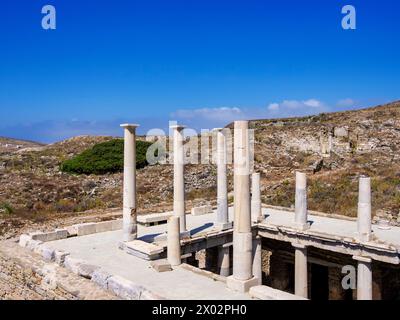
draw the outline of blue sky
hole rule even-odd
[[[120,135],[118,123],[133,122],[141,124],[140,134],[154,127],[168,128],[168,120],[176,120],[197,129],[224,125],[235,119],[265,118],[307,114],[371,106],[400,99],[400,2],[396,0],[377,0],[347,1],[325,0],[236,1],[214,0],[181,1],[89,0],[5,0],[0,3],[0,135],[50,142],[81,134]],[[57,11],[57,30],[43,30],[41,26],[41,7],[47,4],[54,5]],[[343,30],[341,26],[341,8],[348,3],[355,6],[357,14],[357,30]]]

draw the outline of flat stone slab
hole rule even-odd
[[[135,240],[133,241],[124,243],[124,247],[126,252],[147,260],[153,260],[158,258],[160,254],[164,251],[163,247],[161,247],[157,245],[140,240]]]
[[[161,260],[152,261],[150,264],[150,265],[155,271],[160,272],[172,271],[172,268],[169,262],[165,259],[159,259]]]
[[[262,300],[309,300],[302,297],[298,296],[282,291],[266,286],[260,285],[258,286],[254,286],[250,288],[249,293],[253,298],[256,298]]]
[[[213,212],[212,206],[210,205],[205,205],[203,206],[195,207],[191,209],[191,214],[195,216],[200,215],[208,214]]]
[[[173,214],[172,210],[171,212],[157,213],[153,214],[139,215],[137,217],[137,222],[140,224],[145,225],[149,225],[158,223],[163,222],[167,222],[167,221]]]

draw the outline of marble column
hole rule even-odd
[[[295,249],[295,295],[302,296],[300,297],[308,298],[308,277],[307,254],[307,250],[306,246],[299,244],[292,244]]]
[[[176,216],[173,216],[168,219],[168,223],[167,228],[168,228],[167,239],[167,259],[171,266],[176,266],[181,264],[181,259],[180,236],[180,221],[179,223],[180,218]]]
[[[254,277],[258,279],[257,283],[258,285],[262,285],[262,253],[261,238],[260,236],[256,236],[253,240],[253,265],[252,269]]]
[[[253,276],[252,267],[252,243],[251,220],[250,195],[250,162],[248,121],[235,121],[234,126],[234,221],[233,244],[233,275],[227,278],[227,285],[230,289],[241,292],[247,292],[251,286],[257,285],[258,279]]]
[[[251,213],[252,221],[254,222],[258,222],[263,220],[262,211],[261,201],[260,180],[260,173],[253,173],[252,175],[252,179],[251,200]]]
[[[217,229],[222,230],[230,229],[232,226],[232,222],[229,222],[228,207],[227,175],[227,155],[226,138],[222,128],[213,129],[215,130],[217,137],[217,155],[216,159],[217,167],[217,217],[215,225]]]
[[[309,225],[307,221],[308,217],[307,200],[307,178],[305,173],[300,172],[296,171],[296,179],[295,202],[295,227],[301,230],[305,230],[309,228]]]
[[[372,232],[371,229],[371,181],[369,177],[361,176],[359,180],[359,189],[358,212],[357,222],[358,228],[358,237],[360,241],[370,241]]]
[[[179,125],[175,125],[170,127],[173,129],[173,144],[174,166],[174,191],[173,210],[175,216],[179,217],[180,223],[180,232],[184,234],[187,230],[186,227],[185,204],[185,196],[184,173],[184,150],[183,143],[184,141],[183,130],[186,126]]]
[[[121,127],[124,128],[124,162],[123,185],[123,241],[128,242],[137,238],[137,220],[136,187],[136,132],[137,124],[121,124]]]
[[[228,277],[230,274],[230,247],[225,245],[218,247],[218,264],[219,274],[222,276]]]
[[[372,300],[372,269],[371,264],[372,260],[367,257],[356,256],[352,256],[357,262],[357,300]]]

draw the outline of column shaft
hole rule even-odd
[[[173,216],[169,218],[168,222],[167,245],[167,259],[171,266],[176,266],[181,264],[181,259],[180,236],[180,225],[179,221],[180,217]]]
[[[229,219],[228,214],[228,207],[227,184],[227,180],[226,145],[226,139],[224,134],[221,129],[217,131],[217,224],[223,225],[228,223]]]
[[[258,236],[253,240],[253,264],[252,268],[254,277],[258,279],[258,285],[262,285],[262,253],[261,238],[262,237]]]
[[[123,241],[126,242],[131,241],[137,238],[137,230],[136,185],[136,141],[135,132],[138,125],[127,124],[123,124],[120,126],[124,128],[124,162],[123,185]]]
[[[301,229],[305,229],[308,227],[307,220],[307,185],[306,174],[301,172],[296,172],[296,181],[295,204],[295,223],[297,227]]]
[[[252,176],[251,205],[251,213],[252,221],[257,222],[261,220],[262,220],[262,211],[261,202],[260,181],[260,173],[253,173]]]
[[[295,245],[295,295],[302,296],[300,297],[308,298],[308,280],[307,257],[307,249],[303,246]]]
[[[177,125],[172,127],[174,135],[173,134],[174,156],[174,194],[173,209],[176,216],[180,218],[180,231],[185,233],[186,229],[185,202],[185,197],[184,174],[184,166],[183,129],[185,127]]]
[[[357,300],[372,300],[372,274],[371,259],[364,257],[352,257],[356,259],[358,264],[357,269]]]
[[[369,241],[371,238],[371,183],[369,177],[360,177],[359,182],[359,191],[358,212],[358,216],[357,220],[359,240],[362,241]]]
[[[248,121],[236,121],[234,125],[234,213],[233,255],[233,277],[240,280],[247,280],[252,278],[252,244],[251,221],[250,193],[249,164],[249,148]]]
[[[230,248],[227,246],[220,246],[218,249],[218,262],[219,274],[226,277],[230,275],[230,255],[229,257]]]

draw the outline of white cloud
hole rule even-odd
[[[303,101],[299,100],[284,100],[280,103],[272,103],[268,105],[267,110],[276,116],[297,116],[301,114],[307,115],[306,114],[322,112],[329,108],[322,102],[316,99],[312,99],[304,100]]]
[[[271,103],[270,105],[269,103],[268,110],[271,111],[275,111],[279,109],[279,104],[277,103]]]
[[[342,107],[353,107],[355,105],[355,101],[354,100],[350,98],[345,98],[347,99],[342,99],[337,102],[337,106]]]

